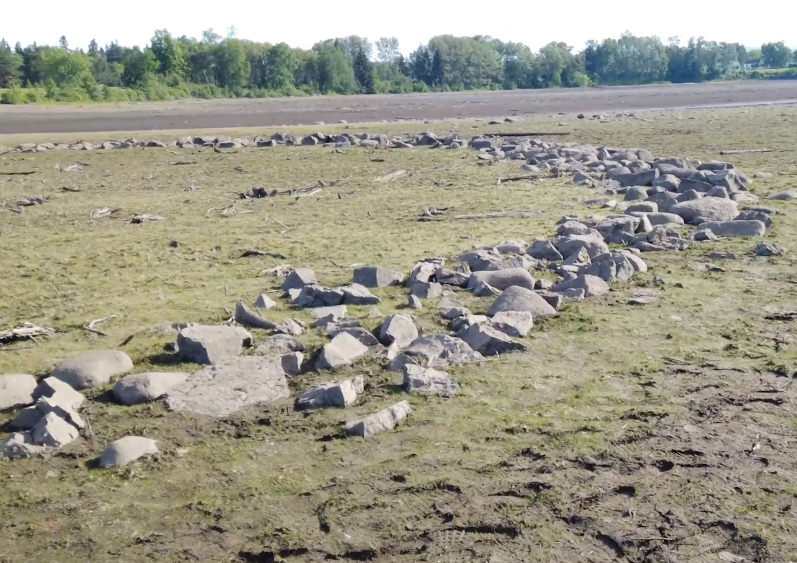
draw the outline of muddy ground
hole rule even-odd
[[[191,101],[75,106],[17,106],[0,108],[0,134],[41,133],[62,133],[183,129],[214,129],[232,127],[257,127],[340,122],[375,122],[383,120],[411,120],[546,115],[554,113],[585,113],[652,110],[669,108],[710,107],[763,104],[797,100],[797,81],[783,80],[630,87],[488,92],[483,93],[465,92],[457,93],[236,100]]]

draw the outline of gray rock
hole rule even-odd
[[[736,201],[717,198],[712,197],[680,202],[669,208],[669,212],[678,215],[687,223],[694,224],[699,217],[709,221],[731,221],[739,215],[739,213]]]
[[[304,344],[294,337],[284,334],[276,334],[263,341],[255,350],[255,355],[263,356],[270,355],[278,355],[287,354],[293,352],[303,352],[305,348]]]
[[[492,318],[490,323],[492,327],[512,337],[526,337],[533,327],[533,316],[531,312],[511,311],[496,313]]]
[[[677,192],[681,182],[680,178],[672,174],[664,174],[656,178],[652,183],[652,187],[661,187],[665,189],[670,192]]]
[[[656,167],[652,169],[639,172],[623,173],[612,175],[612,179],[620,183],[620,185],[624,187],[633,186],[651,186],[654,180],[659,177],[659,171]]]
[[[9,374],[5,375],[0,375],[0,411],[29,405],[34,402],[33,394],[37,386],[36,380],[32,375],[24,374]]]
[[[415,310],[419,310],[423,308],[421,299],[415,295],[410,295],[408,298],[408,308]]]
[[[68,406],[77,411],[82,405],[85,399],[83,395],[75,390],[68,384],[53,377],[48,377],[41,381],[34,391],[33,396],[34,400],[38,400],[43,397],[52,398],[59,404]]]
[[[470,310],[463,306],[455,306],[450,308],[440,309],[439,316],[444,319],[451,320],[461,317],[466,316],[471,314]]]
[[[530,289],[534,289],[535,280],[527,270],[520,268],[511,268],[502,270],[490,271],[480,271],[472,273],[468,286],[470,288],[477,287],[481,284],[485,283],[499,290],[504,290],[509,287],[514,286],[524,287]]]
[[[10,430],[30,430],[36,426],[43,416],[43,413],[34,406],[33,406],[20,409],[16,416],[8,425]]]
[[[755,247],[754,251],[756,255],[766,257],[783,255],[785,252],[784,250],[779,244],[760,243]]]
[[[287,277],[281,287],[282,290],[287,291],[291,289],[300,289],[307,285],[313,285],[317,284],[316,275],[312,269],[300,268],[292,271]]]
[[[595,230],[578,221],[573,220],[569,220],[559,225],[556,232],[557,236],[564,237],[575,235],[585,235],[596,234]],[[530,255],[532,254],[527,251]]]
[[[186,362],[201,364],[214,364],[218,362],[239,356],[243,353],[243,348],[251,346],[252,340],[251,334],[242,328],[235,326],[217,326],[191,325],[184,328],[179,332],[177,342],[180,358]]]
[[[556,247],[565,258],[573,254],[578,252],[581,248],[585,248],[590,257],[608,252],[608,246],[600,236],[590,235],[570,235],[570,236],[558,238],[555,243]]]
[[[431,367],[456,366],[480,360],[482,356],[461,339],[446,335],[435,334],[420,336],[390,364],[389,371],[401,371],[407,363]]]
[[[630,215],[634,213],[656,213],[658,210],[658,204],[654,202],[647,201],[643,201],[638,203],[630,205],[626,208],[625,212]]]
[[[436,299],[442,297],[442,285],[436,282],[419,282],[411,285],[411,294],[422,299]]]
[[[478,249],[461,254],[458,258],[459,261],[468,265],[472,272],[492,270],[498,270],[504,268],[504,256],[495,249]]]
[[[359,420],[347,423],[345,426],[345,431],[348,436],[356,436],[364,438],[369,438],[381,432],[393,429],[406,419],[411,414],[411,409],[407,401],[402,401],[398,403]]]
[[[127,373],[133,368],[132,360],[124,352],[112,350],[103,350],[88,353],[77,357],[71,358],[62,363],[49,375],[68,384],[76,390],[97,387],[107,384],[113,377]]]
[[[624,201],[641,201],[646,199],[648,195],[646,188],[639,186],[632,186],[627,188],[624,197]]]
[[[328,343],[324,345],[318,357],[316,364],[316,369],[321,370],[333,370],[345,366],[350,365],[363,356],[368,353],[368,347],[360,342],[357,338],[349,334],[341,332],[337,335]]]
[[[346,317],[348,311],[346,305],[336,305],[338,306],[320,307],[311,309],[309,313],[312,318],[320,320],[324,320],[327,322],[335,322],[345,317]]]
[[[543,290],[537,288],[534,292],[541,297],[552,307],[558,312],[561,308],[563,303],[563,299],[561,294],[551,291],[550,292],[550,287],[553,287],[553,283],[551,283],[549,289]]]
[[[40,398],[34,406],[42,415],[43,417],[51,413],[55,414],[79,429],[85,428],[85,423],[78,413],[68,405],[60,405],[52,398]]]
[[[173,411],[188,412],[215,417],[224,417],[250,405],[267,404],[290,396],[281,360],[279,356],[259,357],[250,356],[221,359],[217,363],[191,375],[184,381],[176,385],[169,391],[165,400],[166,407]]]
[[[257,297],[254,303],[254,307],[257,309],[264,309],[268,310],[276,306],[278,304],[267,295],[262,294]]]
[[[548,239],[538,239],[533,241],[526,251],[529,256],[536,259],[554,261],[559,261],[563,259],[561,254]]]
[[[380,288],[400,285],[403,277],[400,272],[395,271],[379,267],[361,267],[354,270],[353,277],[353,282],[367,288]]]
[[[584,301],[586,292],[583,288],[570,288],[568,289],[562,289],[559,293],[562,297],[564,302],[573,302]]]
[[[487,312],[488,316],[494,316],[500,313],[513,311],[518,312],[527,312],[531,313],[534,320],[557,315],[557,311],[542,297],[533,291],[522,287],[514,286],[506,289],[492,304]]]
[[[59,416],[54,412],[50,412],[41,418],[31,432],[32,441],[34,445],[45,446],[51,448],[59,448],[76,440],[79,436],[79,431],[77,427],[71,424]]]
[[[468,282],[471,275],[470,267],[464,264],[455,271],[444,268],[439,269],[436,274],[436,278],[437,282],[443,285],[449,285],[461,287],[467,287]]]
[[[590,275],[580,275],[574,279],[562,282],[553,287],[553,291],[558,292],[562,292],[569,289],[583,289],[585,293],[585,297],[594,297],[601,296],[609,292],[610,288],[604,280],[598,277]]]
[[[706,197],[715,197],[725,199],[730,199],[729,192],[728,194],[727,188],[720,186],[715,186],[710,190],[706,193]]]
[[[636,272],[644,273],[648,271],[647,263],[640,256],[635,253],[628,250],[620,250],[619,253],[623,255],[631,264],[633,268]]]
[[[399,348],[405,348],[418,338],[419,333],[413,321],[409,316],[398,314],[393,314],[387,318],[380,328],[379,339],[386,347],[395,343]]]
[[[415,283],[423,283],[430,282],[435,276],[438,270],[442,268],[444,264],[444,260],[437,258],[431,258],[420,261],[416,264],[410,274],[407,284],[408,287],[412,287]]]
[[[681,225],[685,223],[682,217],[676,214],[667,212],[653,212],[644,214],[652,226],[675,224]]]
[[[434,395],[442,395],[448,397],[453,397],[458,393],[460,388],[458,383],[445,372],[439,371],[432,368],[426,368],[415,365],[406,365],[404,368],[404,374],[403,387],[409,393],[416,393]]]
[[[353,337],[366,346],[371,347],[380,345],[379,341],[372,333],[361,327],[344,327],[330,331],[330,337],[334,339],[339,334],[346,333]]]
[[[294,377],[302,374],[302,366],[304,362],[304,353],[296,351],[294,352],[283,354],[279,356],[282,368],[286,375]]]
[[[652,304],[658,301],[660,295],[658,291],[654,289],[638,289],[633,292],[628,302],[631,305],[635,305],[639,306]]]
[[[144,457],[149,457],[155,455],[159,452],[156,441],[151,439],[135,436],[128,436],[113,442],[106,448],[101,457],[99,464],[101,468],[119,467],[128,465]]]
[[[768,196],[768,199],[782,201],[789,201],[797,199],[797,191],[793,190],[788,190],[783,192],[782,192]]]
[[[736,217],[735,221],[746,220],[756,220],[760,221],[765,224],[766,228],[769,229],[773,226],[774,222],[769,214],[763,212],[751,210],[744,210]]]
[[[11,434],[7,439],[0,444],[0,459],[19,459],[26,458],[45,453],[48,449],[43,446],[38,446],[33,443],[32,437],[29,432]]]
[[[700,224],[701,230],[708,230],[718,237],[752,237],[763,236],[766,232],[766,225],[760,221],[754,220],[733,220],[731,221],[708,221]]]
[[[114,397],[120,404],[131,405],[149,402],[161,398],[166,395],[171,388],[187,379],[189,373],[173,372],[151,372],[127,376],[118,381],[114,387]]]
[[[299,294],[293,301],[293,305],[300,308],[316,308],[333,306],[337,306],[344,302],[344,293],[342,288],[329,288],[318,285],[307,285],[302,287]]]
[[[300,410],[311,409],[317,409],[333,407],[336,408],[346,408],[354,404],[363,392],[364,388],[364,379],[358,376],[357,378],[344,380],[336,383],[327,383],[314,388],[306,392],[296,400],[296,408]]]
[[[482,323],[478,323],[470,326],[464,334],[463,339],[470,347],[485,356],[492,356],[514,351],[524,351],[528,348],[523,344],[515,342],[503,333],[492,327]]]
[[[341,290],[343,293],[343,303],[349,305],[375,305],[381,303],[381,299],[370,292],[366,287],[356,283],[355,283],[350,286],[342,287]]]
[[[497,245],[496,248],[498,251],[504,254],[523,254],[528,244],[525,240],[521,239],[511,239],[502,242]]]
[[[577,267],[588,266],[591,264],[591,259],[589,254],[586,248],[582,247],[576,252],[572,254],[563,262],[563,266],[573,266]]]

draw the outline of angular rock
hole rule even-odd
[[[278,334],[269,337],[260,344],[255,350],[255,355],[263,356],[270,355],[278,355],[287,354],[293,352],[303,352],[305,348],[304,344],[294,337],[284,334]]]
[[[747,220],[757,220],[762,222],[768,230],[772,227],[774,223],[772,219],[769,214],[759,211],[751,210],[747,209],[742,211],[734,220],[736,221]]]
[[[659,177],[659,171],[656,167],[652,169],[639,172],[616,174],[611,177],[618,182],[624,187],[633,186],[651,186],[654,180]]]
[[[217,363],[191,375],[184,381],[173,387],[168,393],[164,403],[171,411],[188,412],[215,417],[225,417],[245,407],[258,404],[267,404],[290,396],[281,360],[279,356],[259,357],[250,356],[221,359]]]
[[[311,309],[308,314],[315,319],[324,320],[327,322],[335,322],[345,317],[346,317],[348,311],[346,305],[339,305],[335,306],[321,307]]]
[[[411,285],[411,294],[422,299],[436,299],[442,297],[442,285],[436,282],[419,282]]]
[[[797,190],[788,190],[768,196],[768,199],[780,201],[789,201],[797,199]]]
[[[300,308],[316,308],[333,306],[337,306],[344,302],[345,295],[342,288],[328,288],[318,285],[307,285],[302,287],[298,296],[293,301],[293,305]]]
[[[429,367],[456,366],[482,359],[482,355],[475,351],[461,339],[446,335],[434,334],[419,337],[390,364],[389,371],[401,371],[406,364],[415,364]]]
[[[559,293],[562,297],[564,302],[574,302],[583,301],[585,298],[585,290],[581,288],[570,288],[559,291]]]
[[[556,232],[557,236],[564,237],[575,235],[596,235],[597,231],[578,221],[573,220],[569,220],[559,225]],[[532,254],[527,251],[530,255]]]
[[[461,317],[466,316],[471,314],[471,311],[463,306],[457,306],[453,307],[444,309],[441,308],[439,315],[442,319],[452,320]]]
[[[785,251],[779,244],[760,243],[755,247],[754,251],[756,255],[764,257],[777,256],[784,254]]]
[[[43,418],[43,413],[34,406],[33,406],[20,409],[16,416],[8,425],[10,430],[30,430],[35,427],[38,422]]]
[[[44,446],[51,448],[59,448],[72,442],[79,437],[79,431],[77,427],[71,424],[59,416],[54,412],[50,412],[43,417],[36,425],[31,432],[32,441],[35,445]]]
[[[520,254],[524,253],[526,248],[528,244],[525,240],[519,239],[509,239],[511,240],[504,241],[500,243],[495,248],[500,252],[504,254]]]
[[[530,289],[534,289],[535,280],[527,270],[520,268],[505,269],[492,271],[478,271],[473,273],[468,284],[468,288],[477,287],[481,284],[485,283],[499,290],[504,290],[509,287],[514,286],[524,287]]]
[[[266,294],[260,294],[254,303],[254,307],[257,309],[264,309],[268,310],[276,306],[278,304]]]
[[[526,312],[531,313],[534,320],[557,315],[557,311],[542,297],[533,291],[523,287],[513,286],[506,289],[492,304],[487,312],[488,316],[492,317],[500,313],[513,311],[518,312]]]
[[[408,308],[415,310],[419,310],[423,308],[422,301],[418,296],[414,295],[410,295],[408,298]]]
[[[375,305],[381,303],[381,299],[370,292],[366,287],[356,283],[351,284],[353,285],[340,288],[343,293],[343,303],[349,305]]]
[[[631,305],[646,305],[654,303],[658,300],[660,295],[658,291],[654,289],[640,289],[633,292],[628,302]]]
[[[439,258],[431,258],[417,262],[410,274],[407,284],[408,287],[412,287],[415,283],[426,283],[431,281],[435,278],[436,272],[443,267],[444,261]]]
[[[702,198],[694,200],[680,202],[672,206],[668,210],[669,213],[673,213],[680,216],[686,223],[695,224],[698,218],[708,221],[731,221],[739,215],[739,213],[736,201],[717,198]]]
[[[281,287],[282,290],[287,291],[291,289],[300,289],[307,285],[313,285],[317,284],[316,275],[312,269],[300,268],[292,271],[287,277]]]
[[[223,325],[219,326],[191,325],[180,330],[177,341],[180,358],[186,362],[201,364],[213,364],[242,355],[244,347],[251,346],[252,338],[249,332],[240,327]]]
[[[330,337],[334,339],[339,334],[344,333],[348,334],[358,340],[359,342],[368,347],[379,346],[381,342],[372,333],[361,327],[341,327],[343,328],[336,329],[330,332]]]
[[[581,275],[576,278],[556,284],[552,289],[556,292],[562,292],[569,289],[583,289],[585,293],[585,297],[592,297],[601,296],[609,292],[610,288],[604,280],[598,277],[590,275]]]
[[[470,267],[463,263],[456,271],[443,268],[439,269],[436,274],[436,278],[437,282],[443,285],[449,285],[461,287],[467,287],[468,282],[471,275]]]
[[[536,259],[554,261],[559,261],[563,259],[561,254],[548,239],[535,239],[526,251],[529,256]]]
[[[473,272],[491,270],[497,270],[503,268],[504,259],[503,255],[495,249],[478,249],[461,254],[458,258],[459,261],[468,265]]]
[[[524,351],[528,348],[523,344],[515,342],[503,333],[492,327],[485,324],[479,323],[470,326],[463,336],[463,340],[473,349],[485,356],[492,356],[514,351]]]
[[[648,271],[647,265],[643,259],[639,256],[633,252],[626,250],[622,250],[618,252],[623,255],[631,264],[634,270],[634,271],[644,273]]]
[[[647,189],[643,187],[639,186],[631,186],[626,189],[624,196],[624,201],[640,201],[645,200],[648,196]]]
[[[681,182],[680,178],[672,174],[664,174],[656,178],[652,183],[652,187],[661,187],[665,189],[670,192],[677,192]]]
[[[43,417],[51,413],[53,413],[79,429],[85,428],[85,423],[78,413],[68,405],[60,405],[52,398],[40,398],[33,407],[41,413]]]
[[[418,338],[418,330],[412,319],[408,316],[399,314],[393,314],[387,318],[380,328],[379,339],[386,347],[395,343],[399,348],[405,348]]]
[[[345,425],[345,431],[348,436],[358,436],[364,438],[369,438],[381,432],[393,429],[407,418],[411,414],[411,409],[407,401],[402,401],[357,421],[350,422]]]
[[[718,237],[751,237],[764,236],[766,232],[766,225],[760,221],[754,220],[733,220],[731,221],[708,221],[700,224],[700,229],[710,231]]]
[[[127,436],[111,443],[104,451],[100,459],[99,466],[103,468],[119,467],[128,465],[144,457],[148,457],[158,454],[157,442],[151,439],[135,436]]]
[[[367,288],[380,288],[400,285],[403,277],[400,272],[395,271],[379,267],[361,267],[354,270],[353,277],[353,282]]]
[[[25,374],[8,374],[6,375],[0,375],[0,411],[29,405],[34,402],[33,394],[36,389],[37,385],[36,379],[31,375]]]
[[[316,364],[316,369],[321,370],[333,370],[353,363],[368,352],[368,348],[352,335],[342,332],[334,337],[330,342],[324,345],[318,357]]]
[[[556,239],[555,245],[562,255],[566,258],[573,254],[578,252],[581,248],[585,248],[590,257],[608,252],[608,247],[604,240],[598,236],[592,235],[572,235]]]
[[[150,402],[163,397],[176,385],[188,379],[189,373],[173,372],[150,372],[126,376],[116,383],[113,391],[115,399],[122,405],[131,405]]]
[[[511,311],[496,313],[492,318],[490,323],[492,327],[512,337],[526,337],[533,327],[533,316],[531,312]]]
[[[340,408],[346,408],[352,405],[356,402],[358,397],[364,391],[364,381],[362,377],[358,377],[353,379],[348,379],[335,383],[327,383],[312,389],[308,391],[296,400],[296,408],[300,410],[327,408],[331,407]]]
[[[29,432],[11,434],[7,439],[0,444],[0,459],[18,459],[27,458],[47,452],[47,448],[43,446],[38,446],[33,443],[32,437]]]
[[[644,201],[628,206],[625,212],[629,215],[633,213],[654,213],[658,212],[658,204],[654,202],[648,201]]]
[[[77,357],[71,358],[62,363],[49,375],[68,384],[74,389],[79,390],[101,386],[109,382],[111,378],[129,372],[133,367],[132,360],[124,352],[112,350],[104,350],[87,353]]]
[[[439,371],[432,368],[426,368],[415,365],[405,365],[404,370],[403,388],[409,393],[416,393],[434,395],[442,395],[448,397],[454,397],[459,391],[459,384],[445,372]]]
[[[279,356],[282,368],[286,375],[293,377],[295,377],[302,374],[302,366],[304,362],[304,353],[296,351],[294,352],[283,354]]]
[[[545,300],[554,310],[558,311],[561,309],[563,302],[562,294],[551,291],[550,292],[550,288],[545,290],[539,289],[534,290],[534,292]],[[553,283],[551,283],[549,287],[553,287]]]

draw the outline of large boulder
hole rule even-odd
[[[524,351],[528,348],[523,344],[514,341],[505,334],[490,326],[485,323],[478,323],[470,326],[464,334],[463,339],[470,347],[485,356],[492,356],[514,351]]]
[[[365,286],[355,283],[351,284],[353,285],[340,288],[343,293],[343,298],[342,303],[348,305],[375,305],[380,303],[381,299],[370,292]]]
[[[9,374],[5,375],[0,375],[0,411],[29,405],[34,402],[33,394],[37,386],[36,380],[32,375],[24,374]]]
[[[615,174],[611,178],[618,182],[624,187],[637,186],[651,186],[654,180],[659,177],[660,171],[656,168],[638,172]]]
[[[100,459],[99,466],[102,468],[107,468],[124,466],[134,462],[144,457],[148,457],[158,454],[157,442],[154,440],[137,436],[128,436],[111,443],[105,450]]]
[[[514,286],[524,287],[530,289],[534,289],[535,280],[528,271],[522,268],[512,268],[492,271],[477,271],[472,274],[468,284],[468,288],[477,287],[485,283],[499,290],[504,290],[509,287]]]
[[[530,312],[534,320],[557,315],[557,311],[542,297],[533,291],[527,288],[517,286],[513,286],[506,289],[492,304],[487,313],[491,317],[501,313],[514,311],[517,312]]]
[[[733,221],[709,221],[700,224],[699,228],[702,230],[708,230],[718,237],[753,237],[764,236],[766,232],[766,226],[762,221],[756,220],[735,220]]]
[[[585,297],[594,297],[601,296],[609,292],[610,288],[606,281],[598,277],[591,275],[581,275],[573,279],[565,281],[555,285],[552,290],[556,292],[562,292],[571,289],[579,289],[584,290]]]
[[[681,217],[686,223],[693,224],[699,218],[710,221],[731,221],[736,218],[739,214],[737,203],[733,200],[710,197],[703,198],[680,202],[670,207],[667,211]]]
[[[114,397],[120,404],[131,405],[150,402],[163,397],[176,385],[188,378],[189,373],[173,372],[151,372],[127,376],[119,380],[114,387]]]
[[[186,362],[201,364],[214,364],[233,357],[241,356],[245,347],[251,346],[252,338],[249,332],[240,327],[222,325],[218,326],[190,325],[179,331],[177,342],[180,359]]]
[[[71,358],[61,363],[50,375],[68,384],[74,389],[79,390],[101,386],[107,384],[113,377],[127,373],[133,369],[133,363],[129,356],[123,352],[114,350],[103,350],[88,353],[77,357]]]
[[[316,409],[332,407],[341,408],[345,408],[355,403],[364,390],[364,379],[359,376],[352,379],[348,379],[335,383],[329,383],[323,384],[308,391],[299,397],[296,402],[296,408],[300,410],[309,409]]]
[[[416,326],[412,319],[408,316],[400,314],[393,314],[388,317],[381,326],[379,334],[379,339],[384,346],[389,346],[395,343],[400,349],[408,346],[417,339],[419,334]]]
[[[293,301],[293,305],[300,308],[317,308],[334,306],[338,306],[344,302],[345,295],[342,288],[329,288],[322,286],[313,284],[309,284],[302,287],[299,291],[299,293]]]
[[[258,357],[251,356],[222,359],[215,364],[193,374],[170,390],[165,400],[165,404],[171,411],[188,412],[215,417],[225,417],[247,406],[259,404],[266,404],[290,396],[280,356]]]
[[[358,420],[350,422],[345,425],[345,431],[347,435],[368,438],[383,431],[391,430],[405,420],[412,411],[407,401],[402,401],[378,412]]]
[[[400,272],[395,271],[379,267],[361,267],[354,270],[353,277],[353,282],[367,288],[380,288],[400,285],[403,277]]]
[[[316,369],[321,370],[332,370],[351,364],[368,352],[368,347],[360,342],[357,338],[345,332],[341,332],[334,337],[331,341],[323,346],[316,363]]]
[[[416,365],[409,364],[404,367],[404,371],[403,388],[409,393],[416,393],[452,397],[459,392],[459,384],[445,372]]]

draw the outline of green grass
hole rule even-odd
[[[686,253],[646,254],[651,271],[599,300],[569,305],[560,317],[539,323],[527,341],[530,350],[451,370],[463,387],[456,399],[409,397],[414,412],[405,426],[369,441],[321,439],[337,433],[341,423],[405,398],[393,390],[401,378],[370,362],[339,375],[364,374],[370,384],[361,402],[348,411],[293,412],[289,402],[248,410],[222,421],[171,413],[156,404],[125,408],[98,399],[84,407],[100,446],[132,433],[160,440],[163,453],[153,461],[121,470],[91,469],[99,452],[82,442],[50,458],[0,463],[0,518],[10,525],[0,539],[0,562],[45,556],[56,561],[268,561],[269,551],[290,561],[321,561],[328,555],[353,560],[372,552],[381,561],[613,561],[617,554],[600,537],[620,542],[626,560],[642,562],[651,548],[656,556],[695,560],[726,550],[756,561],[786,561],[795,551],[793,462],[794,393],[772,374],[774,365],[793,370],[796,356],[791,325],[765,320],[765,306],[793,307],[797,272],[792,256],[766,259],[751,256],[752,240],[694,244]],[[481,167],[472,151],[375,151],[282,147],[234,152],[153,150],[5,155],[0,172],[37,170],[32,176],[0,176],[0,202],[43,193],[50,201],[19,215],[0,208],[1,315],[8,326],[24,320],[60,329],[59,334],[29,348],[0,352],[0,372],[45,374],[60,360],[91,349],[125,346],[140,371],[177,369],[161,352],[168,338],[152,331],[172,322],[221,323],[234,303],[277,288],[281,280],[257,275],[277,262],[313,268],[324,285],[349,283],[353,264],[374,264],[408,271],[421,256],[440,255],[450,259],[474,245],[552,235],[560,215],[600,213],[583,205],[595,192],[549,179],[538,185],[519,182],[496,185],[497,177],[518,173],[521,161]],[[747,174],[762,169],[777,174],[753,184],[759,196],[794,187],[797,109],[780,107],[659,114],[603,124],[567,118],[533,120],[500,128],[570,130],[570,140],[603,145],[647,148],[657,155],[719,158],[722,149],[768,147],[785,152],[736,155],[731,160]],[[231,205],[236,193],[260,186],[283,189],[348,179],[315,198],[238,201],[234,218],[207,211]],[[452,207],[450,214],[539,208],[539,218],[418,223],[423,207]],[[482,122],[350,125],[349,131],[410,132],[429,128],[443,135],[454,125],[465,135],[491,129]],[[797,236],[793,204],[766,201],[783,211],[767,239],[790,247]],[[722,274],[694,272],[687,267],[717,250],[742,253]],[[654,274],[668,281],[657,304],[636,308],[625,303],[635,286],[651,286]],[[431,302],[416,317],[426,332],[446,331]],[[385,314],[404,306],[406,289],[379,290]],[[123,220],[135,213],[160,213],[167,220],[133,227]],[[120,317],[102,326],[107,338],[85,332],[85,322],[113,314]],[[295,394],[336,374],[310,374],[291,384]],[[239,257],[250,248],[286,254],[287,261]],[[124,208],[114,219],[91,221],[90,212],[103,206]],[[410,178],[378,184],[374,178],[399,169],[414,171]],[[490,300],[461,296],[477,314],[487,309]],[[307,316],[282,304],[268,317]],[[74,160],[92,165],[79,173],[57,171]],[[743,452],[758,441],[768,465]],[[667,357],[687,359],[688,368],[669,365]],[[369,329],[368,308],[353,308]],[[318,334],[302,337],[313,347],[324,342]],[[615,493],[619,486],[634,486],[636,496]],[[30,138],[0,137],[9,147]],[[756,399],[785,398],[779,407]],[[665,534],[676,541],[639,540]],[[694,464],[687,450],[703,451]],[[82,190],[76,193],[59,192],[61,185]],[[731,521],[737,531],[712,524]]]

